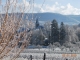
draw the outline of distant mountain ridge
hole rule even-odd
[[[52,13],[46,12],[48,13],[32,13],[34,14],[30,13],[24,13],[24,15],[23,19],[26,20],[24,19],[32,20],[32,15],[33,17],[34,22],[37,18],[38,18],[38,19],[40,22],[51,21],[54,19],[56,19],[58,23],[64,22],[66,24],[79,24],[80,22],[80,15],[64,15],[57,13]],[[15,16],[21,15],[21,13],[17,13],[19,14],[15,13]],[[3,16],[5,15],[3,14],[2,14]],[[10,15],[10,14],[9,13],[9,15]],[[29,17],[26,17],[27,16]]]
[[[53,21],[51,20],[55,19],[59,22],[57,23],[63,22],[67,24],[79,24],[80,22],[80,15],[64,15],[56,13],[32,13],[34,14],[30,13],[25,13],[24,16],[25,16],[24,19],[26,18],[26,15],[30,17],[28,17],[29,21],[32,17],[33,14],[33,18],[35,21],[37,17],[39,21]]]

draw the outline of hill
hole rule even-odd
[[[55,19],[59,22],[57,23],[64,22],[66,24],[73,24],[71,25],[75,24],[79,24],[80,23],[79,19],[80,21],[80,15],[64,15],[56,13],[33,13],[33,18],[35,21],[37,17],[39,21],[43,22],[48,21],[53,21],[51,20]],[[26,13],[24,15],[24,19],[25,19],[27,15],[29,20],[31,20],[32,16],[32,13]]]

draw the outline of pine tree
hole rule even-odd
[[[37,18],[36,20],[35,27],[38,28],[39,26],[39,22]]]
[[[53,44],[53,42],[58,42],[59,40],[59,33],[58,24],[56,20],[55,19],[52,21],[51,28],[51,38],[50,43]]]
[[[66,34],[64,24],[65,23],[61,22],[60,31],[60,43],[62,46],[65,41],[64,39],[65,39]]]

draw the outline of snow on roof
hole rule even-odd
[[[59,48],[54,48],[54,51],[61,51],[61,49]]]

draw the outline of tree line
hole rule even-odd
[[[47,46],[51,44],[53,45],[56,44],[58,46],[64,46],[69,47],[75,45],[73,44],[77,45],[79,43],[76,43],[80,41],[80,24],[76,25],[68,25],[63,23],[65,22],[62,22],[59,24],[56,19],[53,19],[52,22],[47,22],[42,26],[40,26],[40,24],[37,18],[35,25],[35,29],[33,31],[31,38],[30,44],[33,45],[40,45]]]

